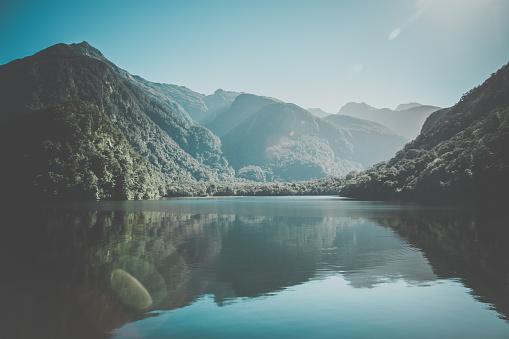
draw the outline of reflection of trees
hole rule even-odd
[[[492,305],[500,313],[502,317],[509,320],[509,251],[509,230],[506,226],[507,222],[507,215],[494,210],[485,211],[448,210],[450,211],[415,211],[402,218],[392,219],[377,218],[372,220],[383,226],[389,227],[406,239],[413,245],[423,250],[436,275],[440,278],[449,279],[461,279],[466,286],[472,289],[472,293],[478,300]]]
[[[159,308],[162,303],[169,307],[179,307],[188,303],[186,288],[190,270],[177,250],[178,242],[183,242],[186,236],[200,230],[199,222],[190,215],[177,216],[158,212],[64,211],[55,212],[47,209],[29,212],[13,211],[5,216],[10,228],[5,232],[1,242],[1,261],[5,276],[10,278],[2,281],[1,295],[5,301],[3,307],[10,315],[2,319],[2,337],[15,337],[28,338],[43,337],[60,338],[99,337],[128,321],[138,318],[137,312]],[[133,302],[141,290],[150,295],[140,302]],[[180,233],[179,227],[190,226]]]
[[[206,278],[213,281],[208,287],[207,292],[214,294],[217,302],[222,303],[226,298],[237,297],[254,297],[278,291],[285,287],[301,283],[312,278],[323,247],[330,247],[336,232],[329,218],[269,217],[236,217],[228,227],[229,231],[223,235],[221,251],[213,262],[212,273]]]
[[[427,282],[436,278],[422,254],[417,250],[409,246],[399,237],[395,235],[393,231],[379,227],[366,219],[337,218],[336,223],[340,229],[327,256],[323,258],[323,265],[331,271],[339,271],[352,287],[359,288],[371,288],[380,283],[402,279],[411,284]]]
[[[256,297],[270,294],[314,278],[339,273],[354,287],[372,287],[381,282],[402,279],[410,283],[418,283],[439,278],[461,278],[482,301],[494,303],[499,311],[507,317],[509,306],[507,282],[509,278],[508,248],[509,232],[501,229],[503,219],[477,214],[399,211],[390,218],[371,219],[339,217],[265,216],[240,216],[233,214],[188,214],[159,211],[143,211],[53,210],[48,208],[36,211],[10,211],[4,220],[7,227],[0,241],[0,259],[6,279],[1,281],[0,296],[4,302],[0,337],[99,337],[123,324],[146,316],[145,312],[152,310],[169,310],[187,305],[206,293],[213,294],[217,303],[222,304],[239,297]]]

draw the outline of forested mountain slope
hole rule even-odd
[[[255,95],[253,94],[243,94],[238,96],[228,109],[218,115],[208,124],[206,126],[217,135],[221,138],[244,122],[260,110],[264,105],[281,102],[281,101],[273,98]]]
[[[103,61],[110,66],[113,71],[132,83],[141,88],[145,93],[167,106],[170,110],[190,124],[192,124],[193,120],[189,114],[183,106],[169,96],[167,92],[172,89],[165,88],[164,84],[157,84],[146,80],[139,76],[130,74],[129,72],[119,67],[104,56],[100,51],[89,44],[85,40],[81,43],[73,44],[68,45],[73,49],[83,55]]]
[[[393,131],[381,124],[371,121],[356,118],[344,115],[335,114],[327,116],[324,120],[331,122],[339,126],[346,131],[348,141],[354,146],[353,155],[353,159],[361,164],[366,168],[376,163],[389,159],[406,144],[407,139],[397,134]]]
[[[160,83],[151,82],[139,76],[131,74],[125,70],[120,68],[108,59],[98,50],[85,41],[78,44],[72,44],[69,46],[84,55],[98,59],[106,63],[118,74],[139,87],[147,94],[165,105],[172,111],[191,124],[196,123],[203,125],[213,119],[217,111],[227,109],[228,107],[240,93],[226,91],[219,89],[213,94],[207,95],[196,92],[186,87],[172,84]]]
[[[101,111],[95,105],[82,101],[68,102],[33,112],[14,119],[0,127],[0,154],[2,154],[2,165],[0,169],[0,185],[5,198],[44,199],[115,199],[154,198],[163,195],[165,188],[164,180],[161,174],[153,169],[152,165],[133,150],[118,127]]]
[[[235,174],[222,154],[220,140],[207,129],[201,126],[191,126],[161,103],[149,97],[139,88],[116,73],[104,62],[84,55],[63,44],[58,44],[24,59],[16,60],[0,67],[0,101],[3,107],[0,113],[2,121],[45,107],[72,100],[80,100],[93,103],[103,110],[120,129],[136,152],[145,158],[170,181],[219,180],[231,180]]]
[[[273,101],[260,106],[257,111],[251,110],[242,111],[248,118],[225,134],[222,139],[225,153],[233,167],[238,170],[239,175],[247,178],[258,177],[265,181],[291,181],[308,180],[333,175],[341,175],[353,170],[362,168],[360,164],[353,160],[353,145],[349,142],[345,131],[339,126],[317,118],[307,111],[293,104]],[[265,98],[258,99],[251,96],[244,98],[259,104],[270,99]],[[232,106],[233,109],[237,101],[243,96],[240,96]]]
[[[391,199],[489,203],[505,201],[509,187],[509,67],[505,65],[482,84],[465,94],[456,105],[430,119],[436,120],[427,123],[426,127],[414,141],[408,144],[391,160],[381,163],[350,179],[341,191],[341,195],[365,199]]]

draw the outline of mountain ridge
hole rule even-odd
[[[256,166],[258,172],[263,173],[267,181],[296,181],[313,179],[333,175],[341,175],[353,170],[360,169],[361,165],[352,159],[353,146],[348,141],[343,130],[339,126],[316,117],[304,109],[296,105],[262,98],[263,103],[255,113],[251,109],[246,118],[222,137],[225,155],[236,170],[242,172],[248,167]],[[245,99],[260,99],[251,96]]]
[[[72,48],[84,55],[101,60],[108,64],[115,72],[142,89],[150,96],[162,103],[190,124],[203,124],[211,120],[216,111],[223,108],[232,102],[236,95],[241,93],[217,90],[211,96],[196,92],[186,87],[172,84],[153,82],[145,79],[138,75],[132,75],[127,71],[118,67],[104,56],[100,51],[92,46],[88,42],[84,41],[82,43],[68,45]]]
[[[93,103],[103,110],[120,129],[134,149],[166,176],[167,180],[182,180],[186,181],[203,180],[230,180],[233,176],[233,172],[222,155],[220,140],[207,129],[201,126],[191,126],[158,101],[151,98],[138,87],[116,73],[103,61],[85,56],[65,44],[57,44],[31,56],[13,61],[0,67],[0,101],[3,105],[2,121],[42,108],[67,101],[80,100]]]
[[[341,195],[364,199],[443,201],[455,203],[473,203],[482,205],[499,204],[506,201],[505,197],[509,188],[509,104],[509,64],[506,64],[481,85],[464,94],[457,104],[432,116],[420,135],[401,150],[390,160],[380,163],[357,175],[350,175],[349,180],[341,191]]]
[[[430,114],[440,109],[436,106],[416,104],[411,103],[399,105],[397,109],[393,110],[388,108],[383,108],[379,109],[371,106],[363,102],[361,103],[349,102],[342,107],[337,114],[342,115],[347,115],[366,120],[377,122],[395,131],[409,140],[413,140],[420,132],[425,121]],[[405,108],[399,110],[398,108]]]

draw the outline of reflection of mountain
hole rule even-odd
[[[428,262],[421,252],[417,249],[408,245],[404,240],[397,236],[389,229],[380,228],[366,219],[343,219],[341,223],[342,231],[338,231],[329,255],[324,262],[330,270],[341,271],[345,279],[349,281],[352,286],[358,288],[371,288],[380,283],[404,279],[407,283],[417,284],[431,281],[436,279]]]
[[[124,324],[147,316],[145,312],[155,310],[170,310],[190,305],[205,294],[211,294],[218,305],[233,303],[240,298],[267,296],[307,281],[340,275],[354,288],[374,288],[383,283],[402,280],[409,284],[421,285],[439,278],[463,280],[482,301],[493,303],[499,312],[507,316],[509,302],[506,284],[509,268],[506,260],[509,250],[505,247],[509,234],[497,232],[498,218],[484,224],[485,216],[474,216],[420,210],[388,208],[376,203],[363,208],[353,201],[348,211],[327,218],[327,209],[320,209],[325,202],[317,203],[314,211],[305,205],[310,201],[285,200],[287,205],[293,202],[293,213],[288,205],[277,213],[257,212],[252,199],[196,199],[170,202],[166,200],[132,203],[94,203],[47,207],[29,211],[14,210],[2,219],[9,227],[0,240],[0,260],[5,278],[1,281],[2,314],[9,313],[1,320],[2,337],[12,337],[21,330],[21,338],[42,337],[63,338],[70,337],[99,337]],[[243,202],[251,207],[251,214],[242,211]],[[205,209],[206,204],[215,205],[209,210]],[[207,214],[200,214],[197,210],[207,210]],[[218,208],[230,204],[230,208]]]
[[[232,297],[255,297],[276,292],[288,286],[296,285],[311,279],[318,264],[322,247],[330,247],[335,235],[335,228],[331,221],[323,218],[310,218],[304,219],[293,217],[239,217],[234,220],[228,232],[223,234],[221,250],[211,266],[214,275],[208,278],[216,282],[207,291],[214,294],[217,302],[221,303]]]
[[[139,318],[138,313],[162,307],[180,307],[189,302],[187,287],[189,272],[187,264],[175,249],[183,234],[175,234],[173,226],[177,219],[187,227],[187,234],[196,232],[196,222],[191,216],[172,216],[157,212],[118,212],[82,210],[74,211],[61,210],[57,212],[48,209],[27,215],[15,210],[7,220],[12,229],[4,234],[0,245],[1,263],[5,274],[0,291],[3,302],[3,315],[7,309],[10,316],[2,319],[2,338],[97,338],[129,321]]]
[[[509,320],[509,261],[509,249],[507,245],[509,241],[509,231],[501,226],[507,224],[507,216],[493,210],[489,211],[466,213],[462,211],[423,212],[415,213],[404,218],[381,218],[373,219],[376,223],[391,228],[415,246],[422,249],[434,272],[441,279],[460,279],[467,287],[472,289],[472,294],[481,301],[490,305],[500,313],[504,319]]]

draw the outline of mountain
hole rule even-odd
[[[482,84],[465,94],[457,104],[430,117],[425,128],[416,139],[408,144],[390,160],[376,165],[358,175],[350,175],[348,182],[341,191],[341,195],[365,199],[377,199],[420,200],[458,202],[470,202],[484,204],[505,204],[509,185],[509,65],[505,65]]]
[[[216,118],[206,125],[214,133],[221,138],[233,129],[238,126],[260,110],[264,106],[268,104],[277,103],[282,101],[272,98],[260,96],[252,94],[243,94],[238,96],[227,110],[217,115]]]
[[[84,55],[100,60],[108,64],[112,70],[140,88],[152,98],[157,100],[166,106],[176,114],[185,120],[190,124],[198,123],[203,125],[213,119],[215,112],[226,109],[240,93],[226,91],[219,89],[213,94],[208,96],[194,91],[186,87],[170,84],[151,82],[137,75],[133,75],[117,66],[106,58],[100,51],[84,41],[78,44],[71,44],[70,47]]]
[[[445,108],[434,112],[427,118],[423,125],[421,129],[421,133],[424,131],[436,122],[444,115],[449,111],[449,108]]]
[[[327,112],[326,112],[319,108],[309,108],[306,110],[317,117],[322,118],[324,118],[328,116],[332,114]]]
[[[362,164],[365,169],[374,164],[391,158],[405,145],[407,139],[397,134],[393,131],[381,124],[371,121],[360,119],[345,115],[334,114],[328,116],[324,119],[337,125],[347,131],[347,140],[354,146],[353,155],[353,159]]]
[[[416,107],[423,106],[422,104],[413,102],[411,103],[404,104],[400,104],[396,107],[395,111],[400,111]]]
[[[243,93],[221,90],[223,89],[217,89],[212,95],[208,95],[203,98],[207,109],[206,115],[202,117],[197,115],[196,114],[195,119],[201,124],[205,125],[210,122],[219,114],[225,111],[230,107],[237,97]]]
[[[358,118],[377,122],[387,127],[410,140],[413,140],[419,133],[427,117],[432,113],[441,108],[434,106],[422,105],[415,103],[399,105],[395,111],[387,108],[377,109],[365,103],[357,103],[351,102],[343,106],[337,114],[352,116]]]
[[[317,118],[307,111],[293,104],[284,103],[269,98],[259,97],[252,95],[240,95],[232,105],[232,109],[226,113],[222,117],[227,114],[232,117],[221,121],[227,122],[237,118],[222,136],[224,151],[232,166],[237,170],[240,177],[258,177],[263,181],[295,181],[308,180],[333,175],[342,175],[352,170],[360,169],[362,165],[353,160],[353,145],[348,141],[346,132],[339,126]],[[234,109],[238,109],[235,115]],[[240,121],[242,116],[244,120]]]
[[[393,156],[406,142],[405,138],[377,123],[342,115],[331,115],[324,119],[319,119],[308,111],[292,104],[285,103],[277,99],[249,94],[243,94],[238,96],[228,110],[217,116],[207,127],[221,138],[225,155],[240,177],[260,181],[284,181],[307,180],[332,175],[342,175],[353,169],[365,168]]]
[[[220,140],[207,129],[201,126],[191,125],[158,101],[150,97],[141,89],[112,70],[111,66],[103,61],[85,55],[65,44],[58,44],[26,58],[13,61],[0,67],[0,101],[2,105],[1,121],[5,121],[32,111],[68,101],[86,101],[97,105],[119,128],[135,151],[149,161],[156,170],[164,174],[165,180],[172,181],[190,181],[201,180],[212,181],[231,180],[235,174],[222,154]]]
[[[164,179],[147,161],[135,152],[118,127],[96,106],[85,101],[69,102],[32,112],[12,120],[0,127],[0,152],[2,156],[2,165],[0,169],[0,183],[4,196],[10,198],[18,196],[25,199],[37,198],[48,199],[54,198],[63,199],[109,199],[156,198],[164,193]]]
[[[189,114],[183,106],[171,98],[168,92],[171,93],[171,89],[166,88],[163,84],[153,83],[135,75],[132,75],[125,70],[118,67],[104,56],[100,51],[89,44],[85,40],[81,43],[77,44],[70,44],[69,46],[78,52],[85,56],[97,59],[104,62],[110,66],[113,71],[132,83],[144,90],[148,95],[162,103],[188,123],[192,124],[193,120]]]

